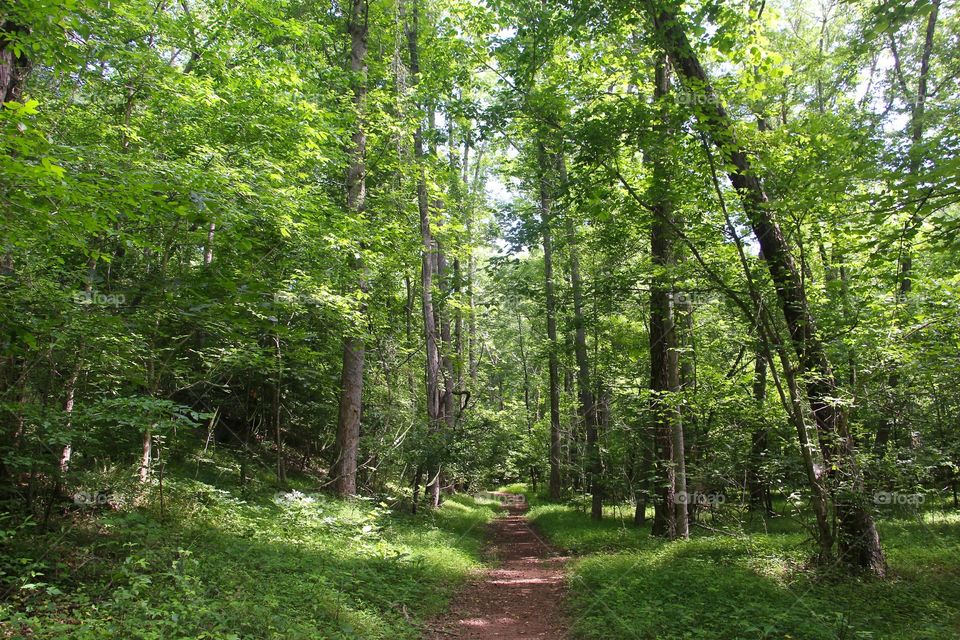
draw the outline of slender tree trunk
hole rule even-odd
[[[566,467],[571,470],[579,470],[570,479],[572,489],[578,492],[583,488],[581,468],[582,457],[581,452],[581,431],[579,421],[579,410],[571,404],[568,416],[568,422],[566,444]],[[574,374],[570,367],[565,367],[563,392],[569,397],[574,395],[575,385]],[[564,347],[564,352],[568,354],[573,351],[572,336],[567,336]]]
[[[76,385],[80,371],[80,364],[79,359],[67,382],[65,390],[66,394],[64,409],[66,416],[66,429],[70,432],[72,425],[72,418],[74,409]],[[68,472],[72,455],[72,445],[69,441],[63,448],[61,454],[59,462],[59,468],[62,475]]]
[[[68,432],[72,430],[72,421],[75,402],[76,384],[82,369],[82,360],[84,352],[84,341],[82,337],[78,345],[76,366],[67,382],[65,403],[66,423],[66,428]],[[68,472],[72,456],[72,443],[68,441],[64,446],[61,452],[59,466],[62,475]],[[91,275],[96,268],[97,262],[92,256],[87,263],[87,276],[84,285],[84,290],[87,295],[91,295],[93,290]]]
[[[557,337],[556,304],[553,271],[552,226],[553,183],[548,177],[552,176],[546,151],[541,143],[538,147],[540,172],[539,181],[541,226],[544,257],[544,268],[548,349],[550,420],[550,475],[548,489],[548,496],[554,500],[559,499],[562,491],[561,481],[561,442],[559,372],[559,347]]]
[[[689,81],[691,90],[701,94],[698,120],[721,152],[730,180],[740,197],[777,291],[780,304],[798,358],[799,374],[806,377],[805,393],[816,423],[820,446],[826,468],[833,469],[835,511],[838,522],[838,549],[841,559],[850,564],[881,576],[885,574],[885,559],[875,525],[866,505],[862,476],[855,458],[854,443],[848,428],[845,412],[835,401],[839,391],[824,345],[817,331],[796,265],[785,237],[775,218],[762,184],[752,169],[745,150],[739,145],[733,133],[733,121],[721,104],[683,29],[676,5],[671,2],[655,5],[647,1],[655,29],[663,47],[683,76]],[[845,487],[842,492],[835,490],[841,479]]]
[[[142,484],[148,481],[152,459],[152,425],[148,424],[145,428],[142,435],[142,451],[139,475],[139,479]]]
[[[448,285],[448,297],[455,302],[453,311],[452,336],[448,349],[448,359],[450,366],[451,388],[450,408],[454,423],[459,419],[460,403],[456,398],[465,390],[464,369],[464,322],[462,304],[462,287],[463,279],[460,258],[455,255],[452,261],[451,279]],[[469,230],[468,193],[468,185],[465,179],[465,173],[461,172],[459,165],[460,157],[455,135],[454,118],[448,114],[448,152],[450,172],[450,195],[456,206],[456,215],[465,228]],[[467,161],[466,150],[462,160]]]
[[[412,496],[411,513],[416,515],[418,507],[420,486],[422,482],[423,470],[423,466],[418,464],[415,471],[412,483]]]
[[[524,399],[525,419],[527,434],[528,438],[532,437],[532,430],[534,419],[530,395],[530,376],[523,329],[522,316],[518,309],[517,314],[517,323],[524,392]],[[537,490],[537,479],[536,468],[532,463],[528,470],[530,479],[531,489],[535,494]]]
[[[204,265],[211,265],[213,258],[213,247],[215,236],[216,226],[215,222],[210,222],[207,231],[207,239],[204,248],[204,257],[203,259]]]
[[[455,396],[456,376],[454,360],[451,356],[454,351],[453,338],[451,328],[449,307],[445,304],[435,306],[439,321],[441,344],[441,363],[443,379],[442,411],[444,420],[451,434],[456,426]],[[438,246],[437,255],[437,274],[443,288],[443,300],[450,300],[453,291],[446,256]]]
[[[478,344],[474,289],[475,265],[475,259],[471,248],[468,260],[468,270],[467,293],[469,306],[468,325],[467,331],[468,333],[468,372],[470,383],[470,388],[475,389],[477,385],[478,369]],[[472,237],[472,224],[468,224],[468,235]]]
[[[336,443],[336,460],[334,472],[336,480],[336,492],[343,496],[354,496],[357,490],[357,463],[362,407],[362,399],[365,346],[362,336],[346,335],[343,340],[343,354],[341,376],[341,386]],[[366,0],[352,0],[348,31],[351,37],[350,70],[352,74],[353,100],[356,111],[357,121],[353,135],[346,184],[348,210],[359,217],[365,211],[365,164],[366,136],[364,128],[364,105],[366,93],[366,62],[368,29],[367,18],[368,7]],[[362,294],[366,292],[367,286],[362,259],[353,258],[351,266],[357,275],[359,288]]]
[[[435,437],[439,432],[442,415],[442,401],[440,387],[440,359],[437,326],[432,293],[433,289],[433,275],[436,270],[436,250],[431,231],[429,198],[427,189],[423,124],[419,124],[415,132],[414,139],[414,155],[419,168],[417,188],[417,197],[422,243],[421,282],[422,308],[426,349],[426,403],[429,433]],[[420,69],[418,45],[419,3],[414,0],[411,21],[405,26],[410,57],[411,85],[416,86],[419,82]],[[431,451],[427,466],[430,501],[433,507],[439,506],[440,473],[438,457],[435,451]],[[435,442],[431,442],[431,449],[435,449]]]
[[[276,376],[273,387],[272,415],[274,431],[274,435],[277,451],[276,453],[277,473],[278,482],[282,484],[286,482],[286,474],[284,460],[284,455],[282,431],[282,409],[281,405],[282,391],[282,359],[281,344],[279,336],[275,334],[273,338],[275,350]]]
[[[524,404],[527,425],[529,426],[531,419],[530,383],[529,378],[529,369],[527,359],[524,334],[523,329],[522,316],[518,308],[516,315],[518,334],[518,343],[520,355],[523,382]]]
[[[574,304],[574,348],[577,367],[577,378],[580,406],[580,416],[584,424],[586,433],[586,458],[589,489],[592,495],[591,506],[591,518],[595,520],[602,519],[603,498],[601,484],[601,462],[598,438],[597,409],[591,383],[590,366],[587,347],[580,265],[576,234],[572,221],[568,218],[567,227],[571,285]],[[561,155],[559,162],[564,162]]]
[[[693,422],[693,413],[690,409],[690,397],[695,391],[696,384],[695,349],[693,331],[693,303],[689,296],[682,296],[679,301],[675,295],[674,328],[677,335],[678,390],[683,392],[681,405],[677,411],[678,417],[677,424],[673,426],[674,463],[676,467],[676,492],[678,496],[689,496],[687,471],[690,427]],[[684,500],[681,505],[679,500],[676,508],[677,516],[677,533],[679,538],[689,538],[689,520],[691,508],[689,500]]]

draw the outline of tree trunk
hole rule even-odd
[[[435,307],[439,321],[441,348],[440,350],[443,379],[442,412],[448,431],[452,433],[456,426],[457,414],[455,410],[456,375],[454,361],[450,354],[454,352],[453,336],[452,335],[449,310],[445,303]],[[444,301],[450,300],[453,290],[445,254],[438,245],[436,259],[438,277],[442,285],[442,297]]]
[[[213,258],[213,245],[215,237],[216,226],[215,222],[210,222],[207,231],[207,239],[204,248],[204,256],[203,261],[204,265],[211,265]]]
[[[786,239],[774,216],[762,184],[752,169],[746,153],[733,135],[733,121],[721,104],[683,29],[676,6],[671,2],[655,7],[648,2],[655,30],[668,55],[690,84],[690,90],[701,94],[697,119],[721,153],[732,184],[739,195],[777,291],[780,304],[798,359],[799,374],[807,379],[805,392],[816,423],[820,446],[827,469],[833,469],[834,486],[842,479],[846,487],[844,491],[834,491],[835,511],[838,522],[838,550],[842,560],[880,576],[885,575],[885,560],[876,527],[866,507],[862,477],[855,458],[854,443],[848,429],[845,413],[833,400],[840,394],[832,369],[808,305],[801,279]]]
[[[362,337],[348,335],[343,338],[343,354],[341,376],[341,386],[336,443],[336,460],[334,472],[336,480],[336,492],[342,496],[356,495],[357,463],[362,407],[362,398],[365,345]],[[364,127],[364,104],[366,93],[367,13],[367,0],[352,0],[351,14],[348,29],[351,39],[350,70],[352,74],[353,100],[358,120],[353,135],[346,181],[347,207],[351,213],[361,217],[365,208],[365,163],[366,137]],[[361,294],[366,293],[367,286],[362,259],[358,257],[352,260],[351,266],[356,273]]]
[[[277,369],[273,389],[272,415],[276,448],[277,480],[282,484],[286,483],[286,473],[285,469],[282,430],[282,409],[281,405],[282,391],[282,357],[280,337],[274,334],[275,360]]]
[[[70,431],[72,424],[72,420],[74,408],[76,386],[81,367],[79,357],[77,362],[70,377],[67,381],[64,409],[66,416],[66,430]],[[72,446],[69,441],[63,448],[60,456],[59,467],[61,474],[65,474],[68,472],[72,454]]]
[[[10,41],[6,38],[0,38],[0,95],[2,102],[21,101],[23,85],[31,66],[30,61],[23,50],[16,56]],[[19,34],[26,34],[29,30],[25,27],[8,20],[3,20],[0,33]]]
[[[414,153],[418,168],[417,198],[422,242],[421,281],[422,308],[426,349],[425,369],[426,373],[426,403],[429,433],[434,436],[439,432],[442,415],[442,401],[440,389],[440,360],[437,327],[432,294],[436,252],[430,225],[430,207],[427,189],[423,127],[422,123],[417,126],[414,137]],[[419,7],[418,2],[414,0],[411,20],[406,26],[406,31],[410,60],[411,85],[416,86],[419,82],[420,71],[418,45]],[[431,451],[427,462],[428,486],[432,507],[439,506],[440,471],[436,453]],[[435,448],[435,443],[431,442],[431,450]]]
[[[145,428],[142,435],[142,451],[139,475],[139,479],[142,484],[148,481],[152,459],[152,426],[148,424]]]
[[[550,473],[548,492],[550,499],[555,500],[559,499],[562,491],[561,481],[561,443],[559,369],[559,349],[557,337],[556,304],[553,271],[553,255],[551,226],[552,222],[553,182],[548,178],[552,176],[546,151],[541,143],[538,148],[538,163],[540,167],[539,185],[542,240],[544,255],[544,269],[548,342],[550,422],[550,447],[549,451]]]
[[[574,305],[574,348],[577,367],[577,378],[580,406],[580,416],[584,424],[586,433],[586,458],[589,489],[592,495],[591,506],[591,519],[601,520],[603,501],[601,486],[601,462],[598,439],[597,410],[591,384],[590,367],[587,346],[579,256],[576,233],[572,220],[567,219],[567,227],[570,274]],[[562,177],[564,172],[562,166],[564,160],[561,154],[558,160]]]
[[[921,54],[918,84],[915,99],[911,101],[909,95],[904,95],[904,99],[911,105],[911,115],[908,127],[910,141],[907,163],[909,174],[912,179],[917,180],[922,169],[923,155],[922,143],[925,130],[925,107],[928,96],[929,66],[933,43],[939,12],[940,0],[932,0],[932,8],[927,19],[924,36],[924,46]],[[898,302],[907,303],[912,290],[913,260],[911,241],[913,233],[923,222],[915,210],[905,224],[901,254],[899,261],[899,273]],[[886,415],[880,422],[876,435],[873,448],[874,456],[880,458],[885,454],[890,437],[894,430],[901,403],[896,400],[896,390],[900,384],[899,366],[895,365],[895,370],[889,374],[888,383],[891,393],[892,406],[887,408]],[[891,34],[891,45],[896,61],[895,70],[906,93],[906,85],[902,76],[899,57],[893,35]]]
[[[650,153],[653,167],[653,180],[650,193],[653,218],[651,228],[651,255],[653,270],[650,294],[650,340],[651,370],[650,387],[653,400],[656,477],[655,508],[652,534],[672,539],[686,536],[686,492],[677,486],[678,459],[683,457],[682,427],[674,396],[679,389],[679,367],[676,335],[671,297],[671,269],[675,262],[671,230],[673,219],[672,205],[669,194],[669,180],[663,148],[656,148]],[[669,90],[669,73],[665,57],[661,57],[655,65],[655,101],[663,101]],[[669,133],[666,108],[660,107],[663,122],[658,126],[665,137]],[[662,144],[664,137],[655,146]]]

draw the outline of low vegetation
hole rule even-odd
[[[931,506],[921,511],[889,511],[881,515],[880,528],[886,542],[890,574],[887,580],[841,576],[810,565],[809,534],[788,515],[742,523],[736,530],[720,533],[714,529],[694,526],[690,541],[672,545],[650,535],[649,527],[633,527],[629,517],[621,521],[617,508],[608,508],[609,518],[596,524],[584,510],[567,505],[537,502],[529,517],[550,542],[574,555],[569,578],[569,608],[576,638],[626,638],[676,640],[712,640],[718,638],[769,638],[805,640],[890,639],[915,640],[954,637],[960,632],[960,513]]]
[[[127,638],[132,639],[177,638],[417,638],[424,618],[441,610],[455,587],[478,565],[485,526],[497,508],[460,495],[446,500],[440,509],[414,516],[398,513],[389,497],[349,500],[298,490],[252,489],[178,474],[164,485],[163,509],[157,493],[113,492],[107,504],[69,506],[69,516],[45,533],[31,520],[10,531],[10,519],[4,520],[1,587],[8,598],[0,609],[0,636],[57,639]]]

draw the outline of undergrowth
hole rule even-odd
[[[577,556],[569,565],[569,597],[567,605],[575,637],[589,639],[625,638],[676,640],[755,639],[831,640],[864,639],[916,640],[960,637],[960,513],[937,510],[911,514],[889,514],[880,520],[880,530],[891,573],[886,580],[841,576],[834,572],[813,569],[808,561],[812,543],[800,525],[786,517],[748,524],[736,531],[722,533],[694,527],[691,541],[668,543],[650,535],[649,527],[634,528],[628,515],[620,520],[617,509],[607,508],[604,521],[596,523],[580,508],[535,500],[528,516],[553,544]]]
[[[238,486],[173,473],[165,482],[162,514],[156,485],[147,494],[110,497],[122,507],[72,509],[44,533],[32,521],[18,522],[8,515],[0,524],[2,536],[0,636],[44,639],[277,638],[287,639],[416,638],[424,619],[442,610],[451,592],[479,562],[485,524],[493,515],[496,507],[462,496],[449,497],[439,510],[410,516],[379,500],[339,500],[326,495],[293,490],[277,492],[265,487]]]

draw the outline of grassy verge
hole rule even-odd
[[[842,578],[811,573],[805,566],[811,547],[804,531],[786,517],[768,521],[765,531],[759,527],[732,536],[696,529],[690,541],[670,544],[651,537],[648,528],[637,529],[619,520],[611,509],[602,523],[593,523],[587,514],[565,505],[534,503],[529,516],[552,543],[580,556],[570,568],[570,611],[576,638],[705,639],[775,638],[801,640],[832,640],[861,638],[910,640],[960,637],[960,513],[933,511],[911,517],[890,517],[881,521],[880,527],[892,575],[886,580]]]
[[[438,512],[413,516],[395,513],[385,503],[337,500],[325,495],[263,490],[254,493],[174,476],[166,482],[163,516],[158,512],[156,496],[150,496],[146,506],[76,513],[59,530],[40,534],[35,527],[12,527],[10,518],[0,524],[2,535],[0,637],[93,639],[98,638],[285,638],[398,638],[418,638],[420,622],[443,609],[451,592],[479,562],[484,529],[495,508],[461,496],[448,499]]]

